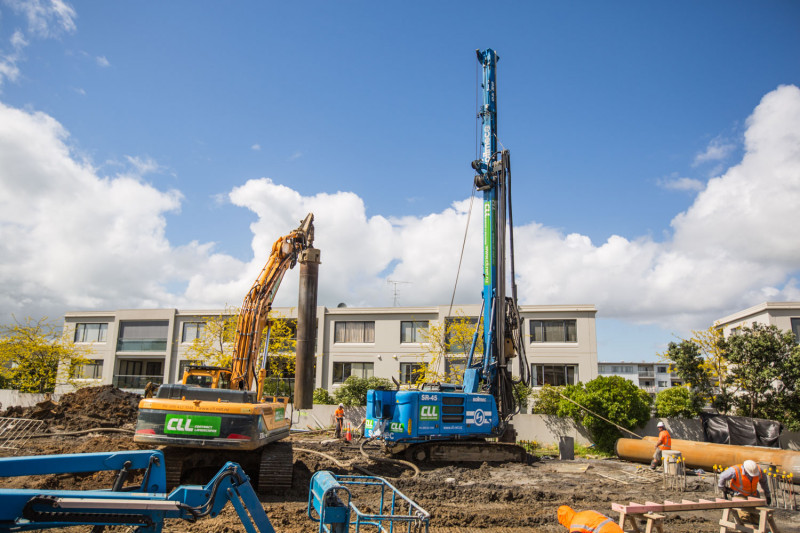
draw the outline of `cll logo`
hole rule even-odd
[[[184,432],[188,433],[193,432],[193,428],[191,426],[191,420],[187,419],[177,418],[173,418],[167,422],[167,429],[171,431]]]
[[[439,417],[439,405],[420,405],[419,417],[421,421],[438,421]]]

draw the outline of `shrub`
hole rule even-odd
[[[688,388],[684,387],[674,387],[660,391],[656,396],[655,402],[656,412],[658,417],[668,418],[672,417],[695,418],[699,413],[696,403],[692,399],[692,395]]]
[[[366,406],[366,401],[367,391],[371,389],[390,389],[394,388],[391,382],[387,379],[374,377],[365,378],[361,378],[354,376],[349,376],[342,386],[334,392],[335,403],[342,403],[347,406]]]
[[[313,403],[316,404],[327,405],[331,405],[335,404],[335,400],[329,393],[326,389],[322,388],[318,388],[313,391]]]

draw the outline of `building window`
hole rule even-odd
[[[570,320],[530,320],[530,343],[537,343],[541,342],[548,343],[577,342],[577,322],[574,318]]]
[[[151,351],[166,352],[169,322],[165,321],[125,321],[120,323],[119,336],[117,346],[117,351],[153,352]]]
[[[353,376],[361,378],[366,378],[373,377],[374,373],[374,367],[373,363],[361,363],[333,362],[333,383],[343,383],[348,377]]]
[[[108,325],[107,323],[77,323],[75,331],[74,342],[106,342]]]
[[[95,359],[76,368],[75,373],[75,377],[79,379],[102,379],[103,359]]]
[[[429,325],[429,321],[401,321],[400,336],[400,343],[418,343],[423,342],[425,333],[426,333]]]
[[[658,387],[662,388],[666,388],[670,386],[669,385],[667,381],[658,381],[657,383]]]
[[[532,386],[542,386],[546,384],[554,386],[573,385],[576,383],[577,365],[539,365],[531,364],[531,374],[533,381]]]
[[[159,385],[163,382],[163,361],[157,360],[135,360],[121,359],[119,361],[118,374],[114,375],[113,386],[120,388],[143,389],[150,382]]]
[[[192,342],[197,339],[201,338],[203,334],[205,326],[205,322],[183,322],[182,338],[181,343],[188,343]]]
[[[423,370],[423,364],[419,363],[400,363],[400,384],[416,384]]]
[[[375,343],[375,321],[346,321],[342,322],[338,321],[335,324],[334,343]]]
[[[612,374],[616,375],[621,374],[632,374],[636,372],[633,366],[627,365],[599,365],[599,373],[608,374]]]
[[[657,368],[657,372],[660,373],[667,373],[667,371],[668,371],[666,366],[658,366]]]
[[[793,334],[794,334],[796,343],[800,344],[800,318],[791,318],[791,327]]]

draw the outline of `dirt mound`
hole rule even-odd
[[[126,392],[109,385],[83,388],[71,393],[64,394],[57,403],[47,400],[29,408],[9,407],[1,416],[42,420],[46,422],[48,429],[55,431],[73,431],[97,428],[117,428],[135,424],[138,410],[139,395]]]

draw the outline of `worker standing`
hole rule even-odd
[[[658,441],[656,442],[654,455],[650,466],[651,470],[655,470],[662,459],[663,451],[671,449],[671,434],[667,431],[663,422],[659,421],[657,425],[659,432]]]
[[[343,407],[344,407],[342,403],[340,403],[337,409],[334,414],[335,414],[335,438],[341,438],[342,430],[344,419],[344,411]]]
[[[559,507],[557,513],[559,523],[568,528],[570,533],[624,533],[622,528],[610,518],[598,512],[591,510],[576,512],[570,507],[565,505]]]
[[[732,466],[720,474],[718,481],[718,486],[727,500],[733,496],[740,496],[745,498],[758,496],[758,485],[760,484],[765,496],[767,505],[771,505],[771,495],[767,479],[756,462],[751,460],[746,460],[741,464]],[[728,487],[725,483],[729,483]]]

